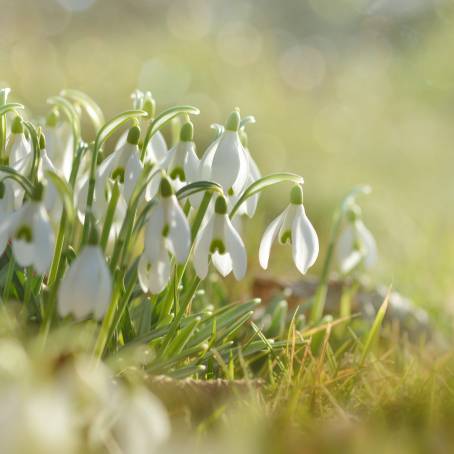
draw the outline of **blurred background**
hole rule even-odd
[[[279,170],[295,171],[305,176],[305,206],[325,246],[332,212],[346,192],[359,183],[370,183],[374,189],[372,195],[361,200],[365,222],[377,238],[381,260],[372,277],[408,295],[440,317],[454,310],[454,186],[453,182],[454,104],[454,2],[450,0],[229,0],[19,0],[0,0],[0,85],[12,87],[14,97],[28,105],[37,116],[47,112],[46,98],[65,87],[83,89],[99,103],[108,117],[130,106],[130,93],[136,88],[153,91],[159,110],[176,103],[192,103],[202,112],[195,122],[200,155],[212,136],[210,122],[223,122],[231,109],[239,105],[243,114],[255,114],[258,124],[249,127],[250,148],[264,174]],[[264,227],[286,203],[287,191],[282,187],[265,195],[260,214],[248,229],[252,272],[259,273],[255,250]],[[275,253],[271,270],[290,277],[295,275],[289,264],[289,250]]]

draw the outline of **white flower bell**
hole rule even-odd
[[[193,262],[195,270],[200,279],[204,279],[208,273],[209,259],[210,255],[216,269],[224,276],[227,276],[232,270],[237,280],[242,279],[246,273],[247,263],[247,256],[246,249],[242,240],[230,221],[227,211],[227,202],[224,196],[219,196],[216,200],[214,213],[205,225],[200,231],[195,241]]]
[[[23,267],[32,266],[38,274],[44,274],[48,272],[53,256],[55,240],[53,231],[47,213],[41,200],[43,191],[43,187],[40,183],[35,190],[34,199],[25,203],[21,208],[0,221],[0,255],[5,250],[8,240],[12,239],[12,248],[15,259],[19,265]]]
[[[189,253],[190,247],[190,227],[174,193],[168,177],[162,177],[160,185],[160,198],[158,204],[152,210],[145,229],[144,250],[140,259],[138,273],[140,284],[144,292],[159,293],[165,288],[170,279],[170,267],[169,252],[174,255],[178,263],[184,263]]]
[[[230,114],[224,130],[221,134],[208,148],[205,152],[202,158],[200,168],[200,179],[214,181],[218,183],[223,187],[224,191],[229,197],[237,195],[244,189],[249,173],[249,164],[247,156],[239,137],[240,115],[236,110]]]
[[[66,180],[69,180],[72,168],[73,158],[73,137],[69,123],[65,122],[59,122],[59,116],[57,111],[53,109],[47,117],[45,126],[43,128],[43,133],[45,137],[47,154],[54,167],[64,176]]]
[[[161,167],[168,175],[175,191],[181,189],[184,185],[198,180],[198,175],[200,163],[195,151],[195,144],[193,141],[193,126],[191,122],[187,122],[182,127],[180,133],[180,140],[167,154],[165,158],[161,163]],[[147,186],[145,193],[146,200],[151,200],[157,193],[159,186],[159,175],[156,175]]]
[[[372,267],[375,263],[377,259],[377,247],[373,236],[361,220],[361,210],[357,205],[353,205],[347,213],[348,224],[339,237],[336,247],[336,257],[340,271],[345,275],[363,266],[367,269]]]
[[[318,256],[319,250],[319,244],[316,232],[306,215],[303,203],[303,193],[301,185],[297,185],[292,189],[290,197],[290,204],[281,214],[272,221],[265,231],[260,244],[259,253],[259,261],[262,268],[267,269],[271,248],[274,241],[277,236],[282,244],[290,242],[292,246],[292,254],[294,262],[298,270],[303,274],[314,264]]]
[[[193,182],[198,179],[198,173],[200,162],[195,151],[195,144],[193,140],[193,126],[191,122],[187,122],[182,126],[180,134],[180,140],[167,154],[161,166],[168,174],[175,189],[176,190],[180,189],[186,183]]]
[[[94,318],[99,320],[103,317],[107,310],[111,301],[112,291],[112,278],[103,253],[97,242],[97,237],[94,227],[93,229],[89,244],[83,247],[80,253],[71,264],[65,275],[64,275],[58,290],[58,311],[62,318],[72,313],[77,320],[81,320],[93,313]]]
[[[108,200],[111,192],[112,180],[116,180],[120,186],[120,199],[118,202],[118,210],[126,206],[135,188],[138,179],[143,169],[143,164],[140,162],[138,144],[140,135],[140,130],[137,126],[133,126],[129,131],[126,143],[102,161],[96,172],[96,180],[94,194],[93,211],[98,219],[102,219],[105,215],[108,205]],[[85,213],[87,193],[89,184],[88,176],[86,176],[78,192],[78,200],[79,212],[82,218]]]
[[[33,154],[30,142],[28,141],[24,132],[23,122],[20,116],[16,116],[11,127],[11,132],[7,146],[7,153],[9,157],[9,166],[24,176],[28,177],[32,168],[33,162]]]

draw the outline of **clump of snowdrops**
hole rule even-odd
[[[197,150],[192,117],[200,113],[196,107],[185,105],[172,107],[157,114],[155,101],[149,92],[135,91],[132,96],[133,107],[106,121],[100,107],[84,93],[68,89],[47,100],[51,109],[45,118],[33,118],[21,103],[8,102],[9,89],[2,89],[0,103],[0,242],[3,300],[20,300],[28,319],[39,326],[45,338],[52,327],[62,323],[98,321],[99,330],[94,352],[100,358],[131,344],[145,343],[154,348],[154,369],[169,372],[183,360],[188,374],[206,369],[210,347],[230,350],[234,333],[249,320],[258,301],[253,300],[241,305],[215,307],[205,300],[204,291],[211,267],[224,277],[232,273],[237,280],[243,279],[247,271],[248,252],[241,235],[243,221],[254,216],[263,190],[277,184],[290,183],[288,206],[266,227],[259,249],[259,263],[266,270],[274,240],[290,245],[295,266],[303,275],[315,263],[320,249],[317,234],[305,212],[303,200],[303,178],[293,173],[279,173],[262,176],[248,147],[247,128],[256,121],[252,115],[242,117],[237,107],[228,115],[225,125],[213,124],[214,138],[205,151]],[[332,236],[311,315],[311,323],[318,323],[322,317],[328,277],[339,229],[344,219],[348,221],[336,249],[341,271],[349,273],[373,263],[376,253],[373,237],[363,224],[354,197],[369,190],[361,186],[347,196],[334,220]],[[90,120],[95,131],[94,140],[89,142],[81,127],[84,116]],[[167,126],[172,130],[173,143],[168,146],[161,131]],[[259,349],[255,337],[246,344],[255,354]],[[115,133],[121,134],[114,144],[110,139]],[[186,361],[190,353],[196,361]]]

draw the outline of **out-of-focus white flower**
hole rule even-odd
[[[72,313],[77,320],[85,319],[89,314],[93,313],[95,319],[101,319],[104,315],[111,301],[112,289],[112,278],[101,249],[97,244],[88,244],[82,250],[70,266],[63,278],[58,291],[58,311],[60,316],[64,317]]]
[[[113,436],[119,446],[122,453],[129,454],[151,454],[158,452],[158,448],[170,437],[170,422],[166,411],[161,402],[157,399],[149,392],[142,388],[136,388],[125,395],[118,411],[118,416],[113,427]]]
[[[116,209],[121,211],[121,207],[126,207],[136,185],[138,179],[143,169],[139,156],[138,144],[140,135],[140,130],[137,126],[133,126],[129,131],[126,143],[115,151],[101,162],[96,172],[96,178],[93,205],[93,211],[97,219],[103,219],[106,212],[113,183],[115,180],[120,186],[120,198]],[[89,181],[88,176],[85,176],[78,191],[78,200],[79,214],[82,220],[85,214],[86,203]]]
[[[183,263],[189,254],[190,244],[190,230],[188,222],[173,191],[170,181],[167,177],[162,177],[160,184],[160,198],[158,203],[152,210],[145,230],[144,251],[140,259],[138,273],[140,285],[145,292],[158,293],[162,291],[169,281],[170,277],[170,271],[169,252],[174,255],[178,263]]]
[[[347,274],[362,266],[368,269],[374,265],[377,259],[377,246],[372,234],[365,226],[361,219],[361,210],[357,205],[353,205],[347,213],[348,224],[339,237],[336,248],[336,257],[340,270],[343,274]]]
[[[13,384],[2,390],[0,397],[0,452],[7,454],[23,454],[27,453],[40,454],[47,454],[76,453],[78,440],[76,431],[77,425],[74,416],[71,412],[71,405],[67,395],[49,386],[35,386],[28,390],[24,385]]]
[[[201,180],[215,181],[221,185],[228,196],[237,196],[244,189],[249,173],[249,163],[247,155],[241,143],[238,131],[240,123],[240,117],[239,112],[235,111],[230,114],[226,124],[225,129],[217,139],[208,147],[203,156],[201,161],[199,174]]]
[[[18,116],[12,121],[11,132],[8,138],[8,142],[5,150],[9,160],[9,166],[24,176],[29,178],[33,163],[33,154],[31,145],[25,136],[22,119]],[[14,205],[16,209],[20,207],[22,203],[24,195],[24,190],[17,182],[13,181],[9,183],[13,189],[14,195]]]
[[[71,173],[73,160],[73,138],[70,125],[66,122],[59,122],[58,111],[52,111],[47,117],[45,126],[43,128],[43,133],[45,138],[47,155],[55,168],[67,179],[68,181]]]
[[[232,270],[237,280],[239,280],[245,276],[247,265],[247,256],[245,247],[241,238],[233,226],[227,213],[227,202],[224,196],[219,196],[216,200],[214,213],[198,234],[195,242],[193,262],[196,273],[201,279],[205,278],[208,272],[209,259],[210,255],[216,269],[224,276],[228,275]]]
[[[314,264],[318,256],[319,250],[319,244],[316,232],[305,213],[303,202],[303,194],[301,185],[297,185],[291,190],[290,202],[289,206],[277,217],[272,221],[265,231],[260,244],[259,253],[259,261],[262,268],[267,269],[272,245],[277,236],[282,244],[290,242],[292,246],[292,254],[294,262],[298,270],[303,274]]]
[[[25,135],[22,119],[18,116],[12,121],[11,132],[7,146],[7,153],[9,157],[9,166],[21,174],[28,177],[32,168],[33,160],[33,154],[31,145]]]
[[[45,274],[49,269],[53,255],[55,239],[49,218],[43,204],[40,200],[42,196],[42,186],[36,191],[39,192],[36,199],[26,202],[19,210],[0,220],[0,253],[3,253],[9,239],[12,239],[12,248],[14,256],[18,264],[24,267],[33,266],[37,273],[41,274]]]

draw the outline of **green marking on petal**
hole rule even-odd
[[[120,183],[124,183],[125,173],[125,169],[122,167],[117,167],[112,173],[112,178],[113,180],[117,180]]]
[[[216,251],[220,254],[222,255],[225,254],[226,250],[226,248],[222,240],[218,239],[213,239],[210,246],[210,253],[215,253]]]
[[[292,238],[292,234],[290,230],[286,230],[280,237],[279,240],[281,244],[285,244],[287,243],[291,244]]]
[[[169,233],[170,228],[168,224],[166,224],[163,228],[161,233],[163,237],[167,237]]]
[[[29,243],[31,242],[33,237],[31,228],[27,225],[22,225],[17,231],[15,237],[16,239],[25,241]]]
[[[175,167],[170,174],[170,176],[173,180],[180,179],[181,183],[182,182],[186,181],[186,178],[184,170],[180,167]]]

